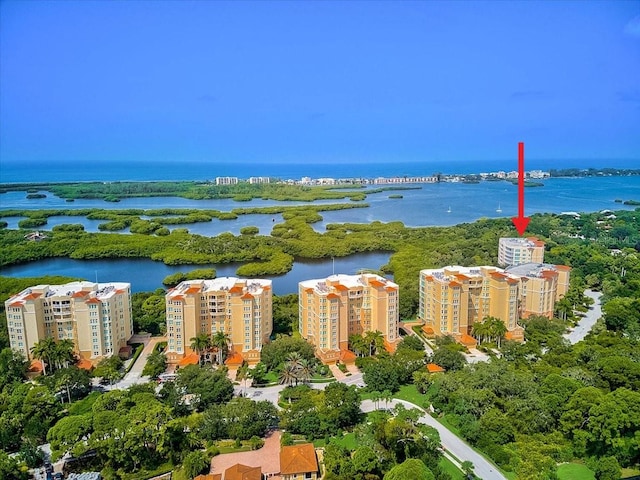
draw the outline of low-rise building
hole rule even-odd
[[[273,328],[272,313],[272,281],[262,279],[241,279],[233,277],[223,277],[212,280],[191,280],[182,282],[166,294],[167,329],[168,345],[166,356],[169,362],[177,363],[187,355],[194,353],[190,347],[191,339],[202,333],[213,336],[220,331],[229,336],[230,357],[239,357],[240,361],[245,360],[251,364],[257,364],[260,360],[261,347],[269,340]]]
[[[129,283],[98,283],[82,281],[56,285],[39,285],[30,287],[11,297],[5,303],[5,307],[10,344],[12,349],[23,352],[26,357],[31,359],[31,348],[38,342],[45,338],[50,337],[56,340],[68,339],[73,341],[76,352],[80,358],[94,361],[116,354],[124,347],[133,334],[133,325],[131,313],[131,295]]]
[[[320,476],[319,466],[314,446],[312,443],[307,443],[282,447],[280,453],[280,473],[282,480],[317,480]]]
[[[379,275],[366,273],[357,275],[332,275],[323,279],[307,280],[299,283],[299,333],[316,347],[316,355],[325,363],[338,361],[342,353],[348,350],[348,340],[350,335],[374,331],[381,331],[387,349],[394,350],[399,338],[398,330],[399,314],[398,306],[399,296],[399,288],[397,284]]]

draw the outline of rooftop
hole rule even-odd
[[[208,280],[201,279],[184,281],[168,292],[168,295],[173,297],[186,294],[191,294],[211,292],[223,292],[228,291],[240,293],[246,290],[247,293],[256,294],[260,294],[263,290],[267,290],[271,289],[272,281],[264,279],[242,279],[234,277],[221,277],[216,279]]]
[[[49,285],[43,284],[30,287],[25,289],[17,295],[10,297],[9,302],[22,302],[35,299],[44,295],[44,298],[59,297],[68,297],[73,298],[77,301],[106,300],[118,294],[130,291],[130,284],[121,282],[103,283],[99,283],[84,281],[77,281],[59,285]],[[90,298],[85,297],[90,296]]]
[[[295,445],[282,447],[280,453],[280,471],[282,475],[290,475],[295,474],[317,472],[319,469],[314,446],[312,443],[306,443]]]
[[[561,270],[566,270],[566,267],[543,263],[528,263],[506,268],[508,273],[522,277],[535,278],[542,278],[550,273],[555,273]]]
[[[516,237],[502,237],[499,241],[500,244],[502,244],[513,247],[531,247],[529,248],[538,247],[544,247],[545,243],[539,240],[535,237],[520,238]]]
[[[365,287],[370,284],[374,286],[386,286],[394,288],[399,287],[395,283],[379,275],[370,273],[363,273],[354,275],[338,274],[329,275],[327,278],[306,280],[299,283],[299,286],[305,289],[311,289],[319,293],[330,294],[333,288],[340,290],[361,287]]]

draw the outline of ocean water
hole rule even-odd
[[[269,176],[282,179],[299,179],[306,176],[314,178],[326,177],[339,178],[351,178],[355,177],[374,178],[380,176],[426,176],[434,173],[453,174],[468,174],[503,170],[508,171],[517,170],[517,157],[509,160],[440,162],[436,161],[423,162],[353,163],[260,163],[180,162],[114,162],[104,161],[91,163],[83,161],[65,163],[44,161],[29,163],[0,161],[0,183],[91,181],[142,181],[163,180],[168,181],[191,180],[208,180],[220,176],[236,176],[240,178],[247,178],[251,176]],[[636,160],[617,160],[613,159],[561,161],[549,159],[545,160],[525,160],[525,170],[548,170],[552,168],[640,168],[640,162]]]

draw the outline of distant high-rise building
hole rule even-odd
[[[508,238],[504,237],[499,239],[498,260],[498,264],[503,267],[528,263],[542,263],[544,260],[545,243],[539,240],[535,237],[521,238]]]
[[[131,314],[131,296],[129,283],[102,283],[84,282],[73,282],[61,285],[39,285],[28,288],[8,299],[5,303],[6,314],[11,348],[23,352],[27,358],[31,358],[31,348],[38,342],[47,337],[57,340],[68,339],[73,341],[76,353],[83,359],[92,360],[117,354],[134,333]]]
[[[216,185],[234,185],[239,183],[239,181],[237,177],[230,177],[226,176],[228,177],[216,177],[215,181]]]
[[[271,280],[255,279],[241,279],[233,277],[222,277],[212,280],[191,280],[182,282],[166,294],[168,348],[167,357],[169,361],[175,363],[188,354],[195,353],[190,349],[191,339],[202,333],[213,335],[222,331],[230,337],[231,356],[239,355],[250,364],[259,363],[262,345],[268,341],[272,331],[272,284]]]
[[[264,177],[250,177],[248,181],[249,181],[250,184],[266,184],[270,183],[270,177],[266,177],[262,176]]]
[[[394,350],[398,340],[398,322],[399,318],[398,303],[399,286],[379,275],[371,274],[347,275],[338,274],[322,279],[307,280],[299,283],[299,333],[315,346],[317,356],[325,363],[334,362],[340,359],[341,353],[348,350],[349,335],[360,334],[370,331],[380,331],[384,338],[386,349]]]

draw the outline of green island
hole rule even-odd
[[[71,200],[80,198],[89,199],[101,199],[111,202],[117,202],[124,198],[147,197],[181,197],[195,200],[214,199],[232,199],[239,202],[260,199],[282,201],[301,201],[310,202],[318,200],[338,200],[347,198],[352,201],[363,201],[367,195],[387,191],[420,189],[420,186],[390,186],[368,189],[358,183],[347,183],[325,186],[306,186],[277,183],[252,184],[244,181],[231,185],[218,185],[208,182],[182,181],[173,182],[91,182],[69,183],[25,183],[0,185],[0,194],[12,191],[25,191],[30,192],[47,191],[61,198]],[[27,198],[41,198],[43,194],[29,193]]]
[[[226,452],[260,449],[263,435],[275,425],[287,430],[280,441],[286,445],[307,441],[323,447],[328,480],[408,478],[413,472],[437,480],[466,478],[442,453],[437,431],[416,421],[432,406],[437,420],[493,461],[508,479],[586,478],[611,479],[637,474],[640,463],[640,268],[640,211],[616,211],[614,219],[600,213],[585,213],[578,218],[552,214],[533,215],[526,232],[546,241],[545,261],[572,266],[570,291],[556,306],[555,319],[535,317],[523,321],[526,343],[518,344],[486,335],[478,347],[492,357],[488,363],[466,364],[460,345],[446,336],[435,343],[433,355],[426,355],[420,335],[407,336],[393,355],[385,352],[375,331],[362,338],[349,338],[366,386],[361,388],[331,381],[330,374],[317,363],[307,343],[294,335],[298,315],[296,294],[273,298],[275,332],[282,335],[263,348],[262,362],[253,371],[240,367],[235,383],[241,387],[281,383],[289,386],[279,396],[280,412],[261,398],[233,398],[233,386],[224,368],[196,364],[180,369],[175,381],[164,383],[157,393],[154,382],[103,393],[90,391],[90,373],[61,363],[54,371],[36,378],[33,385],[24,381],[28,363],[8,346],[5,312],[0,313],[0,473],[12,472],[23,480],[26,466],[38,464],[37,444],[51,442],[54,459],[69,450],[80,459],[74,468],[100,468],[105,479],[137,479],[172,471],[177,479],[190,479],[208,470],[211,457]],[[53,229],[43,241],[28,241],[23,237],[28,230],[0,230],[0,266],[52,257],[89,258],[140,257],[187,265],[240,260],[239,276],[288,271],[297,258],[325,258],[369,251],[391,251],[390,263],[382,267],[400,286],[400,320],[413,321],[418,309],[418,270],[452,264],[467,265],[495,264],[499,237],[515,235],[510,220],[486,219],[450,227],[408,228],[401,223],[331,224],[325,233],[315,232],[309,225],[319,217],[319,210],[295,207],[267,236],[251,230],[244,234],[201,237],[180,229],[165,235],[144,234],[88,233],[74,226]],[[135,330],[161,334],[164,327],[164,288],[136,294],[132,298]],[[584,340],[570,346],[562,336],[590,307],[585,288],[602,291],[603,317]],[[0,277],[0,301],[30,284],[69,280],[52,278],[20,279]],[[93,375],[107,381],[118,381],[124,368],[114,356],[94,370]],[[149,375],[156,376],[166,367],[161,345],[148,359]],[[165,279],[167,285],[194,276],[216,276],[210,269]],[[366,398],[385,411],[359,414],[359,404]],[[407,400],[423,410],[387,406],[393,398]],[[428,361],[446,367],[446,373],[429,373],[424,367]],[[324,391],[310,389],[308,383],[330,381]],[[461,466],[472,479],[473,466],[462,460]],[[182,400],[184,391],[196,400],[187,405]]]

